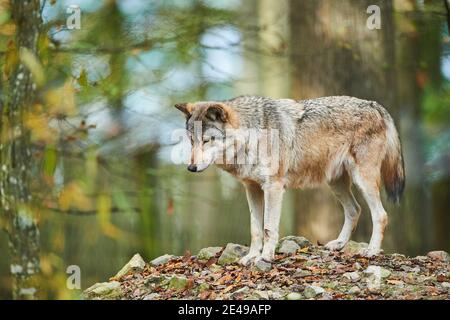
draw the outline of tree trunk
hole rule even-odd
[[[431,214],[431,206],[429,192],[427,192],[425,163],[424,140],[421,124],[421,101],[424,83],[420,79],[428,78],[432,85],[437,86],[438,82],[439,69],[440,53],[440,22],[423,17],[419,19],[412,13],[419,10],[415,2],[408,0],[394,0],[395,11],[398,12],[397,27],[397,69],[398,107],[402,115],[400,119],[400,136],[406,138],[402,140],[403,153],[405,162],[406,185],[403,205],[392,218],[392,222],[403,226],[403,232],[394,234],[394,241],[404,250],[414,253],[419,253],[431,248],[433,240]],[[426,61],[427,68],[431,68],[428,73],[419,65]]]
[[[291,58],[293,69],[293,98],[302,99],[334,95],[350,95],[365,99],[376,100],[384,105],[392,112],[395,102],[395,81],[393,69],[395,58],[391,1],[353,0],[338,1],[330,0],[307,0],[301,1],[291,0]],[[295,202],[297,233],[324,242],[334,239],[339,232],[343,218],[342,210],[328,188],[297,192]],[[368,16],[367,9],[373,3],[381,8],[381,29],[370,30],[366,25]],[[358,230],[365,235],[370,234],[370,220],[366,214]],[[367,212],[367,207],[363,206],[363,210]]]
[[[261,0],[259,3],[259,28],[260,72],[259,76],[260,84],[260,92],[267,96],[274,98],[285,98],[289,96],[289,61],[288,57],[285,53],[289,39],[289,4],[288,0],[280,0],[276,1],[268,0]]]
[[[23,63],[19,62],[10,76],[9,82],[5,84],[5,92],[1,110],[3,121],[1,128],[4,135],[0,145],[1,153],[1,175],[0,184],[2,213],[5,217],[11,252],[11,270],[13,281],[13,299],[31,299],[36,297],[35,275],[39,272],[39,231],[37,227],[36,213],[31,204],[30,181],[33,170],[30,166],[32,161],[29,130],[24,126],[24,117],[33,106],[36,98],[36,86],[30,72]],[[37,56],[37,44],[41,23],[39,0],[14,0],[12,4],[12,16],[16,25],[16,32],[15,45],[19,51],[25,49]]]

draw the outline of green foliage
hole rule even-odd
[[[446,85],[441,88],[436,89],[428,86],[424,89],[423,100],[423,112],[425,121],[430,124],[446,127],[450,121],[450,83],[446,83]]]
[[[58,156],[56,148],[52,145],[47,145],[45,149],[44,157],[43,162],[43,173],[48,176],[53,176],[57,166],[57,158]]]

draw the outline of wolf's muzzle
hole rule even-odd
[[[190,165],[186,168],[191,172],[197,172],[197,166],[195,165]]]

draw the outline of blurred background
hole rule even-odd
[[[349,95],[381,102],[394,117],[401,136],[406,169],[406,192],[399,207],[384,201],[390,220],[384,243],[385,252],[397,252],[413,256],[439,249],[450,251],[450,39],[449,35],[450,17],[445,0],[289,0],[158,0],[152,1],[124,0],[74,0],[20,1],[0,0],[0,95],[2,111],[1,129],[0,298],[77,299],[84,288],[113,276],[137,251],[147,260],[166,253],[181,255],[188,249],[194,254],[204,246],[224,246],[227,242],[249,244],[249,214],[244,190],[231,176],[212,167],[202,174],[189,174],[184,164],[174,164],[170,157],[178,143],[171,138],[174,129],[184,128],[184,116],[172,106],[178,102],[227,99],[242,94],[301,99],[330,95]],[[284,200],[280,235],[302,235],[317,243],[324,243],[336,237],[343,222],[342,210],[328,188],[288,192]],[[364,210],[354,240],[369,242],[371,230],[370,215],[364,201],[357,195]],[[81,271],[81,289],[69,290],[66,285],[69,265],[79,266]],[[367,27],[369,5],[380,7],[381,28],[372,30]],[[68,29],[76,22],[76,10],[69,5],[79,5],[81,18],[79,28]]]

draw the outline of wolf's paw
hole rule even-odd
[[[247,266],[254,262],[257,257],[259,256],[258,254],[250,253],[246,255],[239,260],[239,264],[244,265],[242,266]]]
[[[367,257],[373,257],[381,254],[384,251],[381,249],[375,248],[371,248],[369,247],[363,250],[362,249],[361,255]]]
[[[325,248],[331,251],[340,250],[345,246],[346,242],[342,240],[337,239],[329,242],[325,245]]]
[[[266,263],[273,263],[271,262],[275,259],[273,258],[275,257],[268,255],[261,254],[263,255],[259,256],[255,259],[254,264],[258,264],[257,263],[262,261]]]

